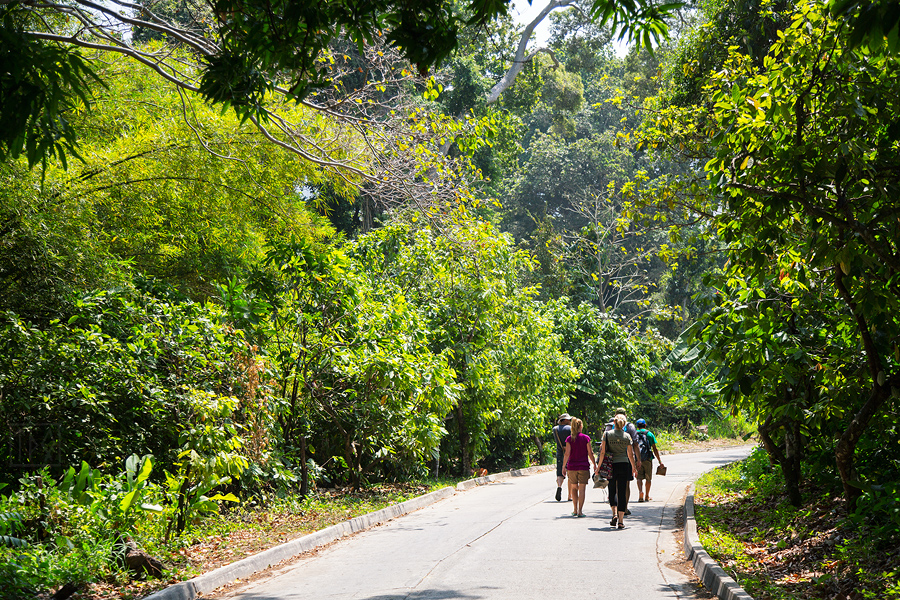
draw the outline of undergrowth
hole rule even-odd
[[[162,561],[165,569],[163,578],[156,579],[127,572],[116,558],[116,545],[121,532],[110,527],[110,520],[98,515],[97,504],[80,503],[59,490],[58,484],[44,475],[39,489],[33,485],[34,477],[20,491],[0,499],[0,600],[19,600],[23,598],[47,598],[68,583],[78,589],[71,600],[105,598],[129,599],[142,597],[177,581],[184,580],[286,541],[456,483],[455,479],[427,480],[388,485],[373,485],[360,490],[320,489],[305,498],[294,495],[270,498],[264,506],[246,503],[223,504],[222,510],[191,521],[182,533],[176,536],[167,535],[166,519],[151,510],[129,523],[126,535],[150,555]]]
[[[770,465],[764,451],[756,449],[747,459],[703,475],[696,483],[696,517],[700,541],[707,551],[756,600],[776,600],[800,598],[900,599],[900,533],[894,528],[882,527],[884,517],[872,509],[872,499],[865,495],[856,511],[848,512],[843,496],[807,478],[802,486],[803,502],[799,508],[789,504],[780,471]]]
[[[720,418],[710,417],[702,424],[696,424],[689,422],[685,425],[677,425],[655,428],[651,425],[647,426],[657,439],[657,446],[660,451],[669,451],[674,449],[676,445],[685,443],[704,442],[711,440],[722,439],[741,440],[746,441],[757,432],[755,426],[744,417],[740,416],[724,416]]]

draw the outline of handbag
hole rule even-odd
[[[597,473],[603,478],[608,480],[612,479],[613,464],[611,457],[608,453],[601,464],[597,469]]]
[[[665,476],[666,474],[667,468],[663,465],[658,465],[656,471],[656,475]]]
[[[604,479],[608,480],[612,480],[613,465],[611,455],[608,451],[604,456],[604,460],[602,462],[597,468],[596,473]],[[606,436],[604,432],[604,441]]]

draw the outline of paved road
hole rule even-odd
[[[584,518],[571,518],[571,503],[554,501],[555,472],[499,481],[467,491],[410,514],[338,542],[226,597],[240,600],[339,599],[356,600],[499,600],[560,599],[572,593],[579,598],[630,597],[650,600],[688,597],[687,576],[665,565],[679,563],[680,548],[675,541],[675,511],[681,504],[686,486],[706,470],[746,456],[750,446],[721,451],[663,456],[669,475],[654,478],[651,503],[632,503],[626,530],[615,530],[608,525],[611,517],[605,491],[588,489]]]

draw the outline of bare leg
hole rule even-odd
[[[645,500],[648,501],[650,500],[650,494],[651,480],[647,480],[646,482],[645,495]]]
[[[583,506],[585,501],[586,493],[586,484],[578,484],[577,489],[578,498],[577,501],[577,507],[576,514],[581,515],[583,514]]]
[[[644,480],[638,479],[637,482],[637,486],[639,493],[639,501],[643,499],[644,496],[642,487],[643,481]],[[647,484],[648,492],[649,490],[649,482],[648,480]]]
[[[578,491],[579,486],[572,484],[570,487],[570,492],[571,498],[573,505],[573,514],[576,515],[579,513],[578,502],[579,498]]]

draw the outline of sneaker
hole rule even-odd
[[[617,517],[613,517],[610,522],[610,526],[613,527],[615,527],[616,526],[618,521]]]
[[[555,496],[555,498],[557,502],[561,501],[561,487],[558,487]]]

